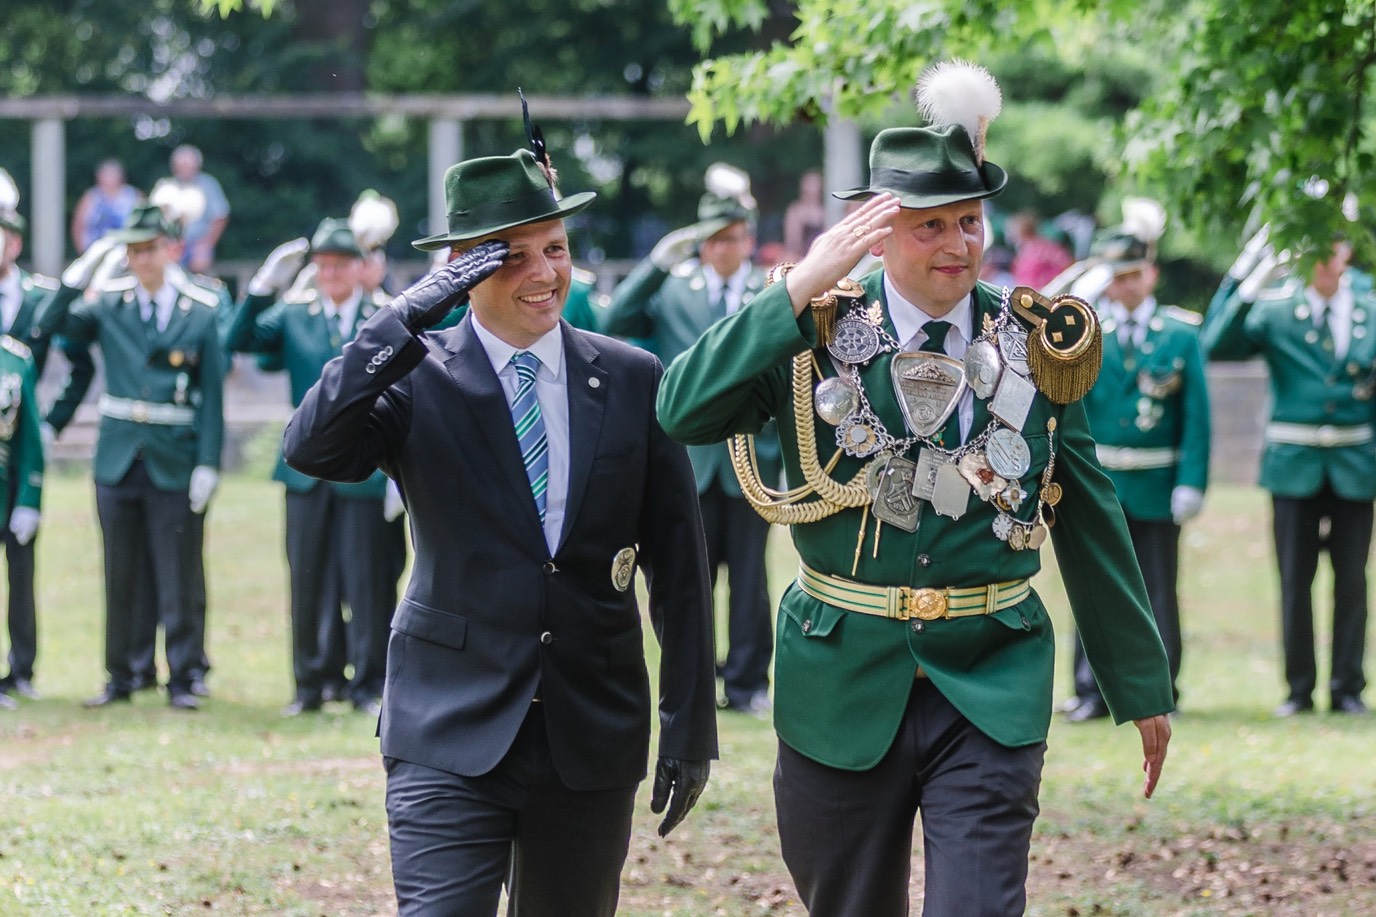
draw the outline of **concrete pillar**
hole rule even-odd
[[[824,135],[824,187],[829,192],[864,186],[867,178],[866,152],[863,148],[861,131],[858,122],[831,117],[828,122]],[[833,224],[843,216],[848,203],[835,198],[829,193],[824,197],[828,224]]]
[[[463,159],[463,148],[462,123],[459,119],[437,117],[430,119],[428,153],[429,158],[428,179],[429,221],[428,234],[438,234],[447,228],[447,209],[444,192],[444,175],[446,170]]]
[[[43,118],[33,122],[31,137],[32,171],[30,203],[30,229],[28,246],[35,271],[53,276],[60,274],[65,264],[66,209],[65,204],[65,122],[58,118]]]

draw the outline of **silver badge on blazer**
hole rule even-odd
[[[611,578],[614,588],[620,592],[626,592],[631,583],[635,569],[636,553],[634,547],[625,547],[617,552],[613,559],[611,569]]]
[[[940,353],[911,352],[894,355],[891,365],[891,377],[895,393],[908,427],[916,436],[929,437],[938,431],[954,411],[967,379],[964,362]]]

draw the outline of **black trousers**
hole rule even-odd
[[[1317,680],[1312,589],[1320,552],[1327,549],[1334,574],[1330,698],[1357,697],[1366,686],[1363,669],[1368,608],[1366,570],[1373,529],[1373,501],[1351,501],[1338,496],[1327,481],[1320,493],[1308,498],[1273,497],[1273,532],[1281,586],[1281,627],[1288,700],[1311,702]]]
[[[387,772],[386,798],[393,872],[400,917],[494,917],[503,883],[509,887],[508,917],[613,917],[618,900],[620,875],[629,847],[635,786],[593,792],[573,791],[559,781],[551,760],[541,704],[534,703],[509,752],[490,773],[467,778],[391,758],[383,759]]]
[[[136,461],[118,485],[96,485],[97,510],[103,534],[106,601],[105,662],[111,688],[123,692],[130,690],[133,675],[130,665],[135,634],[140,579],[151,564],[152,589],[164,634],[170,693],[189,691],[198,650],[193,619],[195,553],[198,548],[194,538],[195,521],[186,491],[161,491],[153,485],[142,462]]]
[[[1127,525],[1134,552],[1145,581],[1150,607],[1165,648],[1175,697],[1179,697],[1177,683],[1182,657],[1182,642],[1177,584],[1178,578],[1180,526],[1169,520],[1138,520],[1128,517]],[[1081,702],[1090,701],[1102,702],[1102,697],[1078,634],[1075,640],[1074,671],[1075,693]]]
[[[322,483],[306,493],[286,492],[286,550],[290,576],[293,671],[298,698],[318,700],[329,672],[331,631],[342,604],[348,605],[347,654],[354,671],[346,688],[348,698],[360,704],[381,697],[385,674],[386,642],[396,601],[396,577],[388,575],[395,569],[388,538],[388,524],[382,514],[382,499],[342,497],[331,487]]]
[[[152,567],[149,563],[138,586],[131,649],[130,667],[135,676],[149,684],[154,683],[157,676],[155,663],[158,615]],[[204,550],[205,514],[192,513],[191,536],[194,542],[191,577],[191,598],[190,611],[197,657],[193,669],[194,677],[204,678],[211,667],[206,650],[206,623],[207,595],[205,575]]]
[[[768,690],[769,684],[768,672],[773,652],[773,627],[767,583],[765,555],[769,524],[755,512],[744,498],[728,496],[717,479],[698,497],[706,538],[707,556],[712,584],[715,589],[719,568],[725,564],[729,586],[728,613],[728,651],[721,670],[728,706],[746,706],[755,694]]]
[[[1024,913],[1031,830],[1039,812],[1038,793],[1046,743],[1014,748],[998,745],[973,726],[926,679],[917,679],[895,742],[877,765],[866,771],[837,770],[812,760],[780,742],[774,783],[782,856],[810,917],[903,917],[909,913],[912,837],[916,813],[921,811],[924,860],[924,917],[1012,917]]]
[[[37,631],[35,589],[35,560],[37,536],[25,545],[20,544],[7,525],[3,525],[3,542],[7,566],[8,597],[7,606],[7,623],[9,640],[8,661],[8,677],[32,680],[37,653]]]

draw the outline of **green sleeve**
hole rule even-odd
[[[1248,323],[1254,303],[1243,301],[1237,294],[1238,282],[1230,277],[1225,277],[1209,306],[1201,332],[1201,345],[1210,360],[1227,361],[1239,361],[1248,359],[1260,353],[1260,347],[1251,332],[1256,326],[1255,322]]]
[[[199,382],[201,398],[197,419],[198,438],[197,451],[197,465],[206,466],[216,469],[220,467],[224,432],[223,409],[223,395],[225,368],[218,332],[213,316],[208,316],[206,331],[207,340],[203,347],[203,359],[199,372]]]
[[[40,419],[35,387],[36,371],[31,358],[25,358],[25,368],[22,381],[19,426],[11,473],[17,487],[15,505],[29,507],[36,510],[40,508],[45,465],[45,459],[40,428]]]
[[[1191,333],[1183,375],[1184,394],[1182,432],[1179,446],[1180,454],[1175,485],[1205,490],[1208,482],[1211,444],[1210,407],[1207,378],[1197,334]]]
[[[281,316],[283,307],[280,303],[275,305],[273,296],[249,294],[237,308],[223,338],[224,350],[228,352],[274,353],[281,348]]]
[[[648,339],[654,337],[655,325],[651,312],[652,302],[669,274],[645,258],[614,289],[603,322],[602,333],[621,338]]]

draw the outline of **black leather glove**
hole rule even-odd
[[[693,807],[706,786],[710,771],[710,761],[688,761],[660,756],[656,766],[650,806],[653,813],[658,814],[664,811],[667,803],[668,809],[658,829],[659,836],[665,837],[682,821]]]
[[[470,290],[500,267],[509,252],[509,243],[495,239],[484,242],[424,276],[389,303],[410,332],[419,333],[437,324],[455,308],[465,301]]]

